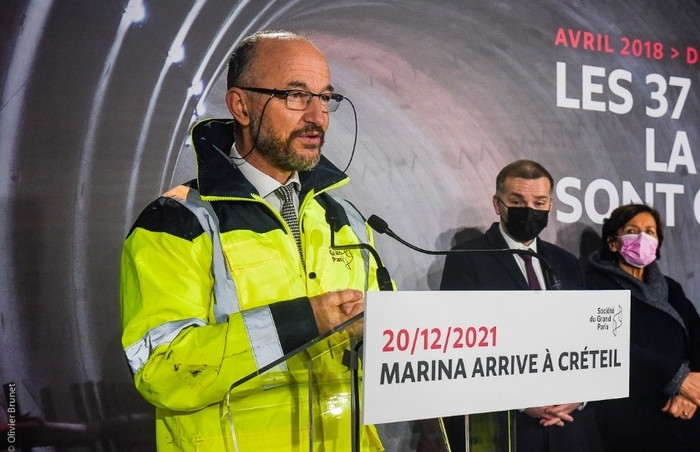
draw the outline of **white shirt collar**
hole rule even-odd
[[[499,229],[509,248],[510,249],[516,249],[531,250],[537,253],[537,248],[538,238],[536,237],[532,243],[528,246],[516,241],[507,234],[502,224],[499,221]],[[531,261],[536,275],[539,281],[542,290],[548,290],[546,285],[543,271],[541,263],[539,259],[532,259]],[[524,276],[527,280],[527,274],[522,256],[514,254],[513,257]]]
[[[252,165],[242,158],[236,148],[235,142],[231,150],[231,155],[235,166],[241,171],[244,176],[256,189],[262,198],[268,198],[278,188],[282,185],[275,179]],[[290,177],[286,185],[293,183],[297,195],[300,189],[300,182],[298,172],[294,171]]]
[[[527,246],[520,242],[518,242],[508,235],[503,226],[502,222],[499,222],[499,229],[509,248],[510,249],[521,249],[525,250],[529,249],[533,251],[537,252],[537,248],[538,238],[536,237],[532,243],[528,246]]]

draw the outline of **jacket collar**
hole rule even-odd
[[[485,233],[485,238],[488,246],[494,249],[509,249],[508,244],[500,231],[499,222],[494,222]],[[527,281],[521,271],[514,259],[499,259],[499,262],[505,267],[512,277],[524,284],[523,288],[527,288]],[[552,245],[537,237],[537,249],[536,253],[545,261],[540,263],[544,273],[546,267],[550,265],[552,255],[550,252]]]
[[[513,257],[509,256],[505,256],[504,258],[496,260],[506,269],[515,282],[516,280],[523,290],[528,289],[527,281],[521,271]],[[500,231],[498,222],[494,222],[485,233],[485,239],[491,249],[508,249],[509,247]]]
[[[615,282],[620,288],[630,290],[632,296],[664,312],[673,318],[687,331],[685,322],[674,306],[670,303],[668,282],[656,261],[646,266],[644,270],[644,281],[638,280],[622,269],[615,261],[602,258],[600,251],[596,251],[589,258],[588,274],[598,273]]]
[[[229,153],[234,141],[234,121],[230,119],[206,119],[199,122],[192,128],[191,137],[195,152],[197,167],[198,190],[203,198],[240,198],[253,199],[253,194],[260,195],[254,187],[231,161]],[[301,185],[300,200],[313,190],[316,194],[332,186],[346,184],[349,180],[348,176],[342,172],[322,155],[317,166],[311,170],[298,172]]]

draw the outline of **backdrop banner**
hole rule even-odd
[[[198,177],[189,132],[194,123],[208,117],[231,118],[226,103],[228,60],[242,38],[261,29],[287,29],[308,36],[328,59],[333,90],[346,98],[330,116],[322,153],[352,179],[333,194],[350,201],[367,217],[378,214],[403,238],[426,249],[445,250],[481,234],[499,219],[492,206],[496,175],[507,164],[523,158],[543,163],[554,179],[550,219],[539,237],[574,254],[584,274],[592,252],[601,249],[601,224],[618,205],[645,202],[658,210],[665,229],[659,262],[661,272],[679,282],[688,298],[700,309],[700,75],[700,0],[423,0],[167,1],[3,0],[0,14],[0,370],[0,449],[42,447],[75,447],[151,452],[154,448],[154,408],[136,391],[121,343],[120,265],[123,242],[141,211],[168,189]],[[446,257],[415,252],[380,233],[372,241],[400,291],[438,291]],[[416,451],[416,444],[387,445],[387,451]],[[473,363],[463,358],[470,388]],[[406,381],[383,386],[426,386]],[[479,378],[485,380],[515,379],[510,375]],[[482,348],[495,353],[503,344]],[[536,350],[542,367],[545,350]],[[589,373],[581,370],[554,373]]]

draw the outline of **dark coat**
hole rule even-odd
[[[685,361],[693,372],[700,372],[700,318],[693,304],[685,295],[679,283],[665,276],[668,287],[668,309],[674,309],[678,315],[674,316],[637,296],[631,284],[600,267],[594,258],[583,283],[587,289],[602,290],[631,289],[630,350],[630,397],[596,402],[597,421],[608,451],[637,452],[654,451],[695,452],[700,451],[700,415],[696,414],[691,420],[678,419],[662,412],[662,408],[671,395],[669,385]]]
[[[512,255],[505,253],[472,253],[449,254],[446,259],[440,289],[445,290],[530,290],[527,281]],[[515,413],[517,451],[536,452],[595,452],[600,445],[594,428],[592,410],[586,408],[573,414],[575,421],[562,427],[541,427],[538,421],[520,412]],[[563,290],[576,290],[581,288],[581,276],[576,257],[558,246],[538,239],[538,253],[544,261],[541,265],[544,272],[548,264],[555,273]],[[500,232],[498,223],[494,223],[483,235],[455,246],[454,250],[508,249],[508,245]],[[463,451],[464,419],[461,415],[445,419],[445,425],[453,452]],[[500,431],[505,431],[504,421],[506,413],[490,413],[486,415],[470,415],[470,422],[474,425],[485,422],[479,416],[491,416],[499,426],[495,427]],[[471,441],[478,440],[472,427]]]
[[[446,259],[440,289],[445,290],[529,290],[527,281],[512,255],[504,253],[473,253],[449,254]],[[538,253],[553,270],[561,283],[561,290],[575,290],[581,288],[581,278],[576,257],[562,248],[538,238]],[[489,229],[482,235],[469,241],[456,245],[453,250],[504,249],[509,247],[500,232],[498,223],[493,223]],[[546,264],[541,264],[544,270]]]

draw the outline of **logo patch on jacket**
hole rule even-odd
[[[349,271],[351,268],[350,262],[351,263],[353,259],[353,254],[348,250],[336,250],[329,248],[330,255],[333,262],[342,262],[346,267]]]

